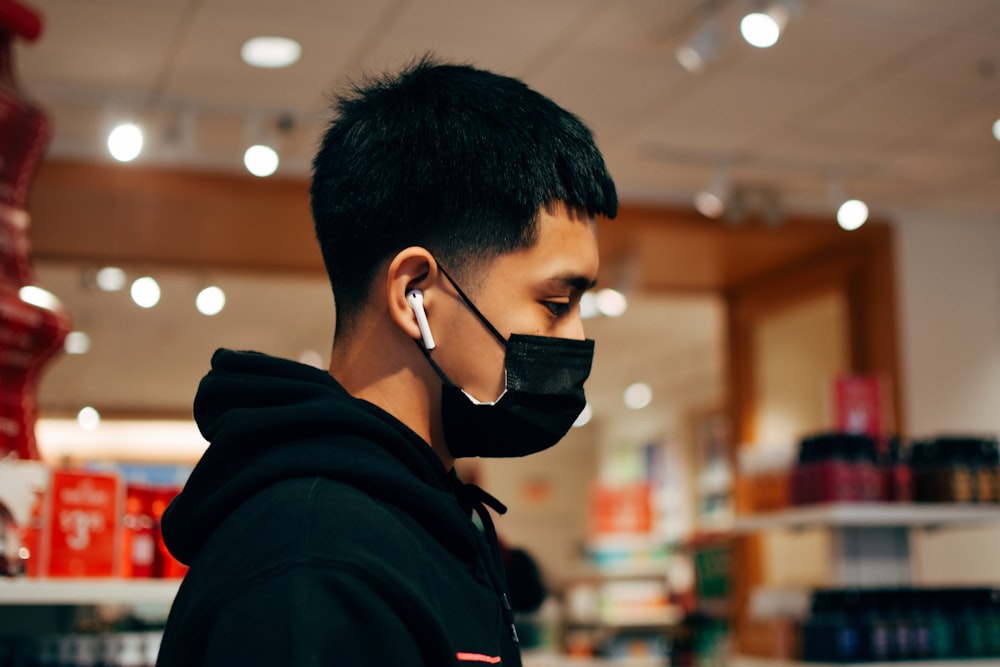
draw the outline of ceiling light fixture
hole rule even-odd
[[[132,283],[130,291],[132,299],[138,306],[148,309],[154,307],[159,303],[161,296],[161,290],[156,280],[148,275],[137,279]]]
[[[86,406],[79,411],[77,415],[77,420],[79,425],[83,430],[90,431],[94,431],[99,427],[101,419],[99,412],[94,408],[90,406]]]
[[[992,126],[992,133],[995,139],[1000,141],[1000,119],[997,119]]]
[[[605,288],[598,291],[595,296],[595,303],[600,313],[609,317],[619,317],[625,313],[627,309],[627,299],[624,294],[616,290],[609,288]]]
[[[221,312],[225,306],[226,298],[224,291],[217,286],[210,286],[201,290],[196,298],[196,308],[202,314],[208,316],[213,316]]]
[[[623,397],[624,403],[629,409],[638,410],[646,407],[651,403],[653,395],[651,387],[645,383],[639,382],[630,385],[626,388]]]
[[[864,225],[868,218],[869,212],[868,206],[862,201],[857,199],[851,199],[843,202],[838,209],[837,214],[837,220],[840,227],[845,230],[849,231],[853,231]]]
[[[79,355],[86,354],[90,348],[90,340],[89,335],[82,331],[76,330],[68,333],[64,341],[64,348],[68,355]]]
[[[112,266],[106,266],[97,271],[95,281],[99,289],[106,292],[116,292],[123,289],[126,283],[126,273],[120,268]]]
[[[301,55],[301,44],[289,38],[277,36],[259,36],[246,41],[241,48],[241,56],[244,62],[251,66],[268,69],[287,67],[297,62]]]
[[[688,72],[697,73],[703,70],[709,62],[717,58],[722,49],[723,39],[721,26],[717,14],[713,8],[706,9],[707,16],[687,41],[675,51],[675,58]],[[706,3],[706,7],[714,7],[714,3]]]
[[[832,205],[838,207],[836,216],[839,227],[847,231],[853,231],[864,225],[868,218],[869,212],[868,206],[862,200],[853,198],[849,199],[845,194],[842,178],[838,176],[831,176],[830,181],[830,197]]]
[[[256,144],[248,147],[244,154],[244,164],[247,170],[256,177],[267,177],[275,173],[279,165],[280,160],[276,151],[269,146],[262,144]]]
[[[756,48],[768,48],[775,45],[779,39],[790,17],[798,12],[799,6],[797,0],[774,0],[761,11],[750,12],[743,17],[740,24],[740,31],[745,41]]]
[[[694,206],[699,213],[711,219],[718,219],[726,212],[726,203],[729,193],[729,167],[724,163],[717,163],[710,182],[705,189],[698,192],[694,198]]]
[[[142,151],[144,140],[142,129],[136,123],[120,123],[109,133],[107,143],[108,149],[113,158],[121,162],[130,162],[137,158]]]

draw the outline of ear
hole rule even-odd
[[[414,312],[406,298],[407,291],[419,288],[423,293],[423,306],[429,317],[436,296],[434,287],[437,283],[437,264],[432,255],[427,249],[417,246],[412,246],[404,249],[395,255],[388,264],[386,279],[386,301],[390,316],[395,324],[411,339],[421,340],[421,332]]]

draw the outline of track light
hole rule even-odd
[[[868,207],[863,201],[856,199],[851,199],[843,202],[838,209],[837,214],[837,220],[840,227],[845,230],[850,231],[858,229],[867,221],[869,213]]]
[[[266,177],[272,175],[277,169],[279,165],[279,157],[276,151],[269,146],[262,144],[256,144],[249,147],[244,154],[244,164],[247,170],[252,174],[259,177]]]
[[[121,162],[132,162],[142,151],[144,140],[142,129],[134,123],[121,123],[112,130],[108,137],[107,145],[112,157]]]
[[[699,213],[711,219],[718,219],[726,212],[726,203],[729,193],[729,170],[728,165],[721,163],[716,166],[711,180],[708,186],[696,194],[694,198],[694,206]]]
[[[708,63],[716,58],[720,53],[723,40],[721,26],[717,15],[713,14],[707,17],[692,35],[688,41],[676,50],[675,55],[678,62],[688,71],[694,73],[702,71]]]
[[[831,176],[830,181],[830,198],[833,205],[837,207],[836,217],[839,226],[846,231],[853,231],[864,225],[868,218],[869,212],[867,204],[859,199],[847,198],[842,178],[838,176]]]
[[[765,6],[762,11],[756,11],[746,14],[741,21],[740,30],[743,37],[750,45],[759,48],[768,48],[775,45],[780,37],[791,16],[799,11],[799,3],[795,0],[775,0]]]

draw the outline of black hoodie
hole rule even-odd
[[[465,485],[445,469],[428,444],[398,420],[372,404],[352,397],[325,371],[261,354],[218,350],[212,359],[212,369],[202,381],[194,404],[194,417],[210,446],[162,520],[163,536],[170,551],[190,567],[171,609],[157,663],[159,667],[210,665],[371,665],[400,667],[414,665],[521,664],[495,534],[484,502],[501,511],[503,507],[475,486]],[[475,510],[486,527],[481,531],[471,520]]]

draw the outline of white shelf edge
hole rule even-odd
[[[726,662],[726,667],[843,667],[848,664],[855,664],[867,667],[996,667],[998,663],[998,658],[986,658],[978,659],[974,658],[943,660],[884,662],[832,663],[822,663],[735,655],[728,658]]]
[[[123,579],[119,578],[103,579],[52,579],[10,579],[0,580],[0,605],[86,605],[148,603],[170,604],[176,595],[181,581],[174,579]]]
[[[732,530],[736,533],[748,533],[771,529],[788,529],[814,527],[931,527],[935,526],[1000,522],[1000,504],[989,505],[942,503],[865,503],[842,502],[836,503],[790,507],[785,510],[737,517]]]

